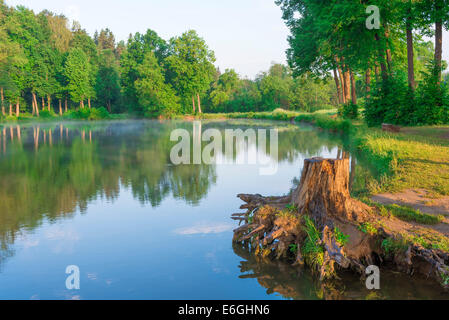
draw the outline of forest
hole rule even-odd
[[[318,79],[307,74],[294,79],[288,66],[275,64],[266,72],[262,72],[253,80],[241,78],[232,68],[222,72],[214,65],[215,55],[202,38],[192,29],[179,36],[168,40],[161,39],[155,31],[149,30],[144,34],[131,34],[127,42],[115,40],[114,35],[108,28],[97,32],[92,37],[75,21],[71,27],[66,17],[46,11],[37,14],[23,6],[9,7],[1,0],[0,5],[0,84],[2,109],[1,116],[12,119],[19,117],[48,117],[53,115],[90,116],[101,116],[110,113],[127,113],[137,116],[157,117],[161,115],[167,117],[178,114],[210,112],[265,111],[280,108],[312,111],[336,106],[335,88],[329,78]]]
[[[91,37],[75,20],[70,27],[67,17],[46,11],[37,14],[22,6],[10,7],[0,0],[0,65],[1,117],[8,119],[56,116],[102,118],[111,113],[122,113],[140,117],[169,117],[186,114],[272,111],[279,108],[294,111],[312,112],[323,109],[339,108],[339,114],[348,118],[356,118],[362,114],[369,126],[387,123],[407,125],[443,124],[449,122],[449,94],[445,69],[447,64],[442,58],[442,44],[443,30],[448,28],[449,4],[445,1],[346,1],[318,2],[310,0],[278,0],[286,24],[291,32],[287,54],[288,65],[273,63],[269,70],[260,73],[253,79],[243,78],[233,69],[220,70],[215,64],[215,53],[193,29],[165,41],[149,28],[145,34],[137,33],[130,35],[127,41],[116,41],[114,34],[108,29],[99,30]],[[370,14],[366,9],[374,3],[379,10],[379,25],[373,29],[365,27]]]
[[[284,0],[277,0],[283,11],[283,17],[291,31],[289,39],[290,47],[287,53],[290,66],[296,76],[310,73],[318,76],[333,75],[338,93],[338,102],[344,105],[340,112],[350,117],[357,117],[359,105],[364,107],[364,118],[369,125],[377,125],[385,122],[406,125],[441,124],[449,122],[449,112],[447,78],[443,81],[443,71],[447,65],[442,59],[442,47],[443,29],[447,30],[448,26],[449,2],[444,0],[342,1]],[[435,45],[429,40],[433,36]],[[361,84],[362,91],[356,84]]]

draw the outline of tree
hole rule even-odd
[[[145,55],[149,52],[153,52],[158,60],[159,64],[161,64],[166,55],[167,47],[167,43],[161,38],[154,31],[149,29],[145,34],[136,33],[134,36],[130,35],[125,49],[120,53],[120,62],[121,84],[124,96],[124,101],[130,111],[133,111],[141,113],[141,107],[137,98],[137,91],[135,87],[135,83],[139,76],[138,68],[143,62]]]
[[[67,80],[67,89],[73,101],[80,103],[80,107],[84,109],[84,101],[91,91],[90,74],[91,72],[89,62],[87,57],[83,50],[76,48],[70,51],[65,64],[65,68],[64,72]]]
[[[101,30],[100,33],[96,32],[94,36],[94,41],[99,51],[107,49],[111,50],[115,50],[115,37],[111,30],[107,28]]]
[[[159,115],[170,116],[178,113],[180,108],[178,101],[179,100],[171,86],[165,82],[163,71],[154,53],[150,51],[145,54],[143,62],[138,68],[139,79],[135,83],[139,102],[143,107],[143,111],[148,115],[152,116]]]
[[[268,72],[263,74],[259,76],[259,86],[261,91],[263,104],[269,109],[267,110],[273,110],[277,108],[282,108],[289,109],[291,100],[291,88],[293,84],[293,80],[290,74],[288,69],[284,66],[279,64],[273,64]]]
[[[113,106],[117,107],[117,105],[120,101],[120,90],[121,92],[120,83],[119,66],[118,66],[114,52],[110,49],[106,49],[101,52],[99,58],[99,67],[97,75],[96,84],[95,88],[97,101],[101,106],[106,106],[110,114],[113,110]]]
[[[226,69],[224,73],[220,75],[218,80],[212,88],[210,93],[210,97],[213,109],[213,110],[217,110],[221,106],[225,105],[232,99],[234,94],[238,88],[240,81],[238,74],[232,69]]]
[[[182,36],[170,39],[169,53],[168,57],[163,61],[168,70],[168,80],[179,94],[182,98],[185,106],[187,105],[187,101],[191,98],[193,103],[193,112],[195,112],[195,99],[197,99],[198,105],[198,112],[201,112],[201,105],[200,96],[205,93],[213,80],[215,72],[215,68],[213,64],[215,61],[215,55],[208,47],[203,39],[199,37],[195,31],[191,30],[184,33]]]

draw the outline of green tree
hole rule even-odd
[[[82,49],[75,48],[70,51],[65,64],[65,68],[64,72],[67,80],[67,89],[73,101],[80,103],[80,107],[84,109],[84,101],[91,91],[90,73],[91,73],[89,61],[87,56]]]
[[[168,57],[163,61],[168,70],[168,79],[180,96],[184,105],[185,111],[187,110],[188,101],[191,99],[194,114],[196,110],[195,105],[195,100],[197,100],[198,110],[201,114],[201,105],[200,96],[204,94],[208,89],[213,79],[215,72],[215,68],[213,64],[215,61],[215,55],[208,47],[203,39],[199,37],[195,31],[191,30],[184,33],[182,36],[170,39],[169,53]]]
[[[147,115],[152,116],[160,115],[169,116],[179,113],[180,109],[179,100],[171,86],[165,82],[165,79],[162,68],[159,64],[154,52],[149,51],[145,56],[142,64],[138,68],[138,75],[139,77],[135,84],[139,103],[143,107],[142,111]]]
[[[117,63],[115,53],[110,49],[101,51],[99,58],[99,65],[96,82],[95,88],[96,94],[96,99],[100,106],[106,106],[110,113],[117,110],[119,106],[121,95],[119,68]]]

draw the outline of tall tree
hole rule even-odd
[[[163,70],[159,64],[155,55],[151,50],[145,54],[143,62],[138,68],[139,78],[136,82],[135,86],[137,90],[138,98],[140,103],[144,108],[144,112],[148,115],[152,116],[159,115],[170,116],[178,113],[180,108],[179,100],[171,86],[165,82]]]
[[[200,100],[200,96],[205,93],[213,80],[215,72],[215,68],[213,64],[215,60],[214,52],[210,50],[203,39],[199,37],[195,31],[191,30],[184,33],[182,36],[170,39],[169,55],[163,62],[167,66],[168,72],[168,79],[183,99],[184,104],[187,105],[187,101],[197,99],[199,107],[199,111],[201,114]]]
[[[84,109],[84,101],[90,93],[92,89],[91,90],[90,73],[91,73],[90,66],[87,55],[85,54],[83,50],[75,48],[70,51],[65,64],[65,68],[64,72],[67,80],[67,89],[73,101],[80,103],[80,107]]]

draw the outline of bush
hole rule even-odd
[[[423,83],[418,87],[417,94],[417,103],[419,107],[416,110],[415,114],[416,124],[421,125],[432,125],[449,123],[449,92],[447,83],[441,82],[439,84],[435,69],[433,71],[425,75]]]
[[[402,106],[408,106],[407,101],[408,85],[403,73],[399,73],[392,75],[371,89],[371,96],[365,103],[365,108],[364,115],[366,123],[370,126],[375,126],[386,122],[393,124],[405,124],[410,116],[410,113],[406,114],[401,112]]]
[[[51,118],[56,116],[55,112],[51,110],[50,111],[46,110],[41,110],[43,111],[40,111],[39,115],[40,117],[45,119],[47,118]]]
[[[101,108],[94,108],[90,109],[88,108],[84,108],[72,111],[67,112],[64,116],[68,118],[74,119],[87,120],[97,120],[106,119],[110,117],[110,116],[109,112],[103,107],[99,107]]]
[[[338,114],[343,117],[349,119],[357,119],[359,115],[359,111],[358,110],[359,108],[357,104],[350,103],[345,105],[344,105],[338,110]]]

